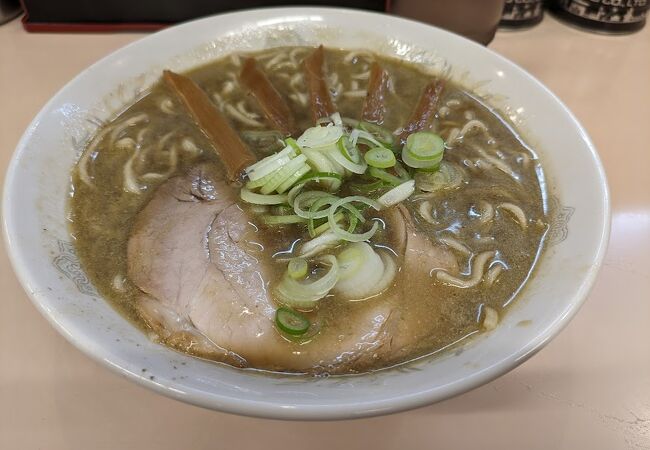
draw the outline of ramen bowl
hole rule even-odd
[[[50,100],[32,122],[19,143],[7,173],[3,199],[4,236],[16,274],[35,306],[67,340],[98,362],[133,381],[175,399],[226,412],[281,419],[341,419],[377,415],[409,409],[445,399],[484,384],[525,361],[562,330],[587,297],[603,259],[609,233],[610,207],[604,170],[590,138],[568,109],[544,86],[525,71],[495,53],[461,37],[427,25],[385,15],[351,10],[316,8],[258,9],[216,16],[175,26],[140,40],[113,53],[82,72]],[[278,374],[238,369],[178,353],[152,341],[101,298],[80,265],[68,227],[66,204],[70,189],[70,172],[98,121],[109,120],[156,82],[164,68],[183,71],[230,53],[291,45],[322,45],[331,47],[366,50],[422,64],[479,93],[512,122],[539,154],[544,168],[550,224],[546,247],[534,275],[497,328],[442,353],[393,368],[358,375],[319,377]]]

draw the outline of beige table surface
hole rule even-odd
[[[604,162],[612,191],[613,219],[611,242],[603,268],[588,301],[570,325],[547,348],[514,371],[485,386],[448,401],[409,412],[384,417],[343,422],[299,423],[252,419],[209,411],[164,398],[113,374],[81,354],[52,329],[31,304],[15,278],[4,250],[0,253],[0,449],[205,449],[210,448],[323,449],[431,449],[650,449],[650,29],[625,37],[598,36],[566,27],[548,16],[540,26],[523,32],[499,32],[491,47],[525,68],[553,90],[576,114],[593,138]],[[28,123],[47,100],[71,78],[99,58],[138,38],[140,34],[72,35],[28,34],[15,21],[0,27],[0,172],[3,176],[14,148]]]

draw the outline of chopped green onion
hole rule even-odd
[[[351,162],[358,164],[362,162],[362,156],[355,144],[354,146],[348,137],[344,135],[337,142],[337,147],[342,155]]]
[[[330,229],[329,223],[330,222],[326,221],[325,222],[318,226],[313,229],[313,237],[321,235],[321,234]],[[346,214],[342,212],[338,212],[340,213],[335,214],[334,218],[337,223],[341,220],[346,216]]]
[[[334,289],[335,293],[341,298],[355,300],[366,298],[375,295],[388,287],[392,281],[396,271],[395,265],[390,257],[381,255],[370,245],[364,242],[358,242],[347,245],[336,258],[339,264],[339,279]]]
[[[291,309],[285,307],[281,307],[276,312],[276,324],[281,331],[293,336],[300,336],[307,332],[310,326],[309,320],[303,315]]]
[[[458,187],[464,182],[462,170],[454,164],[443,161],[441,162],[438,170],[434,172],[426,171],[419,171],[415,175],[415,180],[417,188],[425,192],[434,192],[449,189],[453,189]]]
[[[344,230],[340,227],[334,222],[330,222],[330,227],[335,234],[340,239],[352,242],[357,242],[369,240],[375,234],[379,227],[378,222],[374,221],[372,227],[367,231],[363,233],[352,233]]]
[[[421,131],[409,135],[402,150],[402,160],[410,167],[421,169],[429,169],[438,166],[444,155],[444,142],[441,137],[434,133],[426,131]]]
[[[439,170],[441,162],[439,162],[429,167],[421,168],[418,169],[419,172],[436,172]]]
[[[282,183],[288,179],[297,171],[303,168],[307,159],[307,158],[303,153],[288,162],[279,170],[275,172],[273,176],[260,190],[262,194],[269,194],[277,189]]]
[[[366,261],[365,253],[370,253],[372,249],[367,243],[354,243],[348,245],[338,254],[337,259],[340,271],[339,282],[344,281],[354,276],[358,270],[359,270],[365,265]],[[367,245],[370,251],[370,252],[365,252]]]
[[[412,178],[410,174],[398,160],[394,166],[394,170],[396,174],[401,180],[406,181]]]
[[[250,190],[261,188],[261,194],[269,194],[274,191],[278,190],[278,193],[283,193],[296,183],[303,175],[310,171],[310,167],[306,164],[307,158],[300,153],[297,157],[295,151],[289,144],[287,147],[279,153],[272,155],[253,165],[246,169],[246,171],[250,179],[246,184],[246,188]]]
[[[341,239],[332,231],[327,231],[317,237],[304,243],[301,247],[299,253],[303,257],[310,257],[330,248],[334,247],[340,243]]]
[[[428,161],[432,159],[436,159],[440,157],[444,151],[444,142],[442,138],[436,134],[431,132],[422,131],[410,134],[407,139],[406,146],[409,151],[416,160]]]
[[[328,222],[325,220],[323,223],[323,219],[310,219],[307,221],[308,225],[308,233],[311,238],[315,238],[322,232],[329,228]],[[319,225],[315,225],[317,220],[320,222]],[[327,228],[323,227],[327,224]]]
[[[287,195],[283,194],[269,195],[265,195],[254,193],[243,187],[240,192],[240,196],[245,202],[253,204],[264,205],[275,205],[280,204],[287,203]]]
[[[340,222],[343,218],[347,217],[348,221],[348,226],[347,231],[352,234],[356,228],[357,224],[359,223],[359,219],[355,215],[350,213],[346,214],[344,212],[340,212],[335,214],[334,219],[336,223]],[[331,229],[329,221],[325,221],[324,223],[315,228],[314,228],[312,237],[318,236],[327,231]]]
[[[292,205],[295,197],[306,184],[311,183],[323,184],[329,190],[336,190],[340,187],[342,178],[338,173],[330,172],[308,172],[301,177],[298,181],[291,189],[288,196],[289,204]]]
[[[342,178],[340,174],[333,172],[310,172],[302,177],[298,182],[303,183],[313,182],[320,183],[323,181],[341,181]]]
[[[283,166],[296,156],[295,151],[289,145],[281,151],[275,154],[269,156],[261,160],[245,169],[245,172],[251,181],[254,181],[264,177],[274,172]]]
[[[366,162],[361,156],[361,154],[355,146],[351,146],[346,150],[346,144],[337,144],[337,148],[332,148],[326,153],[329,157],[343,168],[353,173],[360,174],[365,173],[367,166]],[[338,142],[342,142],[347,138],[343,137]],[[356,162],[352,160],[356,158]]]
[[[359,220],[358,219],[355,215],[350,215],[349,213],[348,217],[349,223],[347,231],[349,233],[353,233],[357,226]]]
[[[340,139],[343,134],[343,128],[340,126],[317,126],[306,129],[303,133],[297,140],[297,142],[301,149],[311,148],[312,149],[333,145]]]
[[[309,166],[305,164],[277,187],[276,191],[281,194],[285,192],[301,180],[304,175],[308,174],[312,170]]]
[[[245,186],[250,190],[256,189],[261,187],[263,186],[271,180],[275,174],[279,169],[276,169],[276,170],[272,172],[261,178],[257,179],[253,181],[248,181]]]
[[[393,167],[396,163],[396,159],[394,153],[390,150],[384,147],[374,147],[368,151],[364,154],[364,158],[368,165],[372,167],[384,169],[386,168]]]
[[[328,220],[331,230],[341,239],[353,242],[365,241],[369,239],[374,235],[380,225],[375,221],[371,229],[363,233],[356,234],[342,229],[336,222],[334,216],[337,211],[337,209],[349,203],[357,202],[366,204],[377,210],[381,209],[382,205],[376,201],[362,196],[350,196],[336,201],[330,206],[328,214]]]
[[[333,167],[333,169],[336,173],[340,173],[344,177],[349,176],[351,172],[342,165],[332,156],[330,152],[336,152],[336,149],[332,150],[333,149],[328,149],[328,151],[322,153],[326,156]],[[340,154],[338,159],[345,160],[345,158]]]
[[[351,213],[351,217],[354,217],[361,222],[364,223],[366,220],[362,214],[357,208],[352,205],[348,203],[345,203],[340,206],[345,209],[346,209]],[[364,199],[367,197],[359,197]]]
[[[328,193],[321,191],[308,191],[300,193],[296,196],[293,202],[294,211],[297,215],[306,219],[317,219],[327,217],[328,209],[320,211],[311,211],[311,205],[318,199],[326,198],[326,202],[330,204],[334,202],[339,198]],[[305,211],[302,206],[310,206],[310,211]]]
[[[415,180],[410,180],[403,183],[387,192],[376,200],[385,207],[392,206],[405,200],[414,192],[415,188]]]
[[[377,180],[372,182],[360,184],[350,183],[349,186],[352,190],[363,193],[369,193],[373,192],[378,189],[382,188],[384,186],[384,182],[381,180]]]
[[[323,172],[336,173],[343,176],[343,171],[336,167],[330,159],[324,153],[319,150],[309,149],[303,149],[303,154],[307,156],[309,164],[313,170],[319,172]]]
[[[369,174],[374,177],[393,186],[397,186],[403,182],[401,179],[387,172],[383,169],[373,167],[369,167]]]
[[[278,300],[285,305],[301,309],[311,309],[316,306],[317,301],[326,296],[336,283],[338,279],[338,264],[336,258],[331,255],[325,255],[321,259],[325,264],[330,266],[326,273],[321,277],[314,281],[303,280],[299,281],[292,278],[286,274],[275,288],[274,292]]]
[[[359,123],[358,127],[372,134],[383,144],[389,147],[393,145],[395,139],[392,133],[387,129],[373,123],[363,121]]]
[[[344,290],[354,289],[372,290],[375,284],[378,282],[384,271],[383,263],[380,257],[368,243],[362,242],[349,244],[337,255],[337,260],[339,264],[339,280],[337,286],[337,292],[342,287],[348,288]],[[346,281],[352,281],[361,286],[343,286]]]
[[[270,226],[279,225],[283,225],[300,223],[304,223],[305,219],[300,217],[296,215],[266,215],[262,217],[262,221],[267,225],[272,225]]]
[[[307,261],[303,258],[292,258],[288,264],[287,272],[290,277],[297,280],[305,278],[307,274],[308,270],[308,265]]]
[[[305,185],[305,183],[299,183],[297,184],[291,188],[287,194],[287,202],[292,208],[295,202],[295,199]]]
[[[316,199],[311,205],[309,211],[310,215],[315,215],[324,205],[329,207],[321,212],[326,213],[330,206],[338,197],[330,196],[332,197],[321,197]],[[311,238],[315,237],[317,235],[315,231],[314,222],[315,219],[319,219],[313,217],[308,219],[308,231]],[[325,215],[321,217],[322,219]]]
[[[286,145],[291,147],[298,155],[302,153],[302,150],[296,140],[290,137],[285,139],[285,141],[284,141]]]
[[[341,127],[343,126],[343,122],[341,116],[339,112],[334,112],[330,117],[330,118],[332,122],[335,126]]]
[[[352,143],[356,145],[361,144],[371,147],[379,146],[380,147],[385,147],[384,143],[378,140],[370,133],[366,131],[359,129],[354,129],[350,134],[350,138]]]

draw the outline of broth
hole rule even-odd
[[[398,264],[398,273],[387,289],[362,301],[349,301],[333,293],[320,300],[317,307],[302,311],[311,324],[309,332],[299,340],[282,334],[286,352],[309,352],[326,332],[344,334],[355,328],[345,318],[362,317],[369,308],[386,307],[390,317],[400,316],[392,331],[400,336],[414,336],[409,342],[388,355],[383,349],[369,359],[348,360],[339,367],[325,364],[303,369],[267,363],[252,364],[240,355],[220,356],[197,344],[196,333],[162,333],[159,325],[144,317],[138,303],[143,291],[130,275],[128,244],[139,216],[166,181],[208,164],[219,175],[225,171],[211,144],[164,83],[160,83],[103,128],[91,142],[72,174],[72,195],[69,203],[71,230],[82,266],[100,293],[121,312],[155,339],[182,351],[244,367],[283,371],[348,373],[368,371],[398,364],[445,349],[472,335],[493,327],[530,277],[543,246],[547,225],[542,170],[536,155],[505,120],[473,93],[447,80],[430,128],[447,141],[443,160],[461,181],[433,192],[418,190],[401,204],[417,235],[452,259],[453,271],[430,266],[416,277],[407,273],[400,252],[400,235],[391,228],[390,212],[369,212],[371,218],[381,219],[382,229],[371,238],[374,249],[384,249]],[[360,119],[372,62],[379,62],[390,77],[381,126],[392,131],[404,126],[431,77],[418,66],[368,53],[326,49],[326,80],[338,112],[344,118]],[[282,149],[255,99],[237,82],[243,59],[236,55],[206,64],[187,73],[211,98],[259,160]],[[304,225],[267,226],[259,218],[274,208],[251,205],[237,198],[236,202],[251,224],[237,243],[261,262],[269,291],[285,273],[287,257],[296,255],[296,239],[306,240]],[[252,55],[275,88],[288,102],[300,131],[314,126],[301,63],[312,48],[295,47],[269,50]],[[340,196],[359,194],[348,183],[336,194]],[[310,269],[317,275],[327,270],[317,264]],[[430,248],[410,244],[406,251]],[[328,251],[336,256],[341,246]],[[479,258],[488,259],[478,268]]]

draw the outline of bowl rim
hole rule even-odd
[[[56,92],[45,104],[30,123],[18,143],[7,168],[2,199],[3,237],[11,264],[21,285],[36,308],[65,339],[92,359],[116,373],[163,395],[206,408],[255,417],[301,420],[328,420],[366,417],[398,412],[441,401],[483,385],[518,366],[540,350],[567,325],[584,303],[592,288],[605,256],[609,240],[611,223],[611,206],[610,193],[603,164],[593,143],[584,128],[565,104],[543,84],[523,68],[492,50],[465,38],[421,22],[376,12],[334,7],[266,7],[218,14],[174,25],[136,40],[115,50],[84,69]],[[120,365],[103,357],[102,347],[93,341],[92,335],[73,335],[60,323],[56,320],[36,293],[34,287],[38,282],[31,272],[25,254],[14,242],[13,236],[19,232],[9,207],[16,182],[16,172],[32,134],[42,118],[59,97],[89,71],[105,63],[119,53],[128,51],[145,41],[156,40],[160,34],[175,33],[179,29],[189,29],[196,24],[210,22],[216,17],[242,21],[265,13],[265,20],[274,17],[279,19],[310,14],[328,15],[337,13],[378,16],[398,26],[431,27],[447,34],[449,38],[463,40],[465,45],[478,47],[500,63],[523,75],[563,110],[581,136],[591,155],[598,177],[598,183],[603,190],[602,209],[599,220],[603,225],[593,263],[593,269],[587,272],[579,289],[567,305],[563,315],[557,318],[544,330],[520,348],[513,357],[499,361],[449,386],[441,394],[440,387],[423,390],[404,396],[364,402],[327,405],[318,404],[291,406],[270,402],[243,400],[197,390],[188,390],[183,394],[166,385],[138,376]]]

